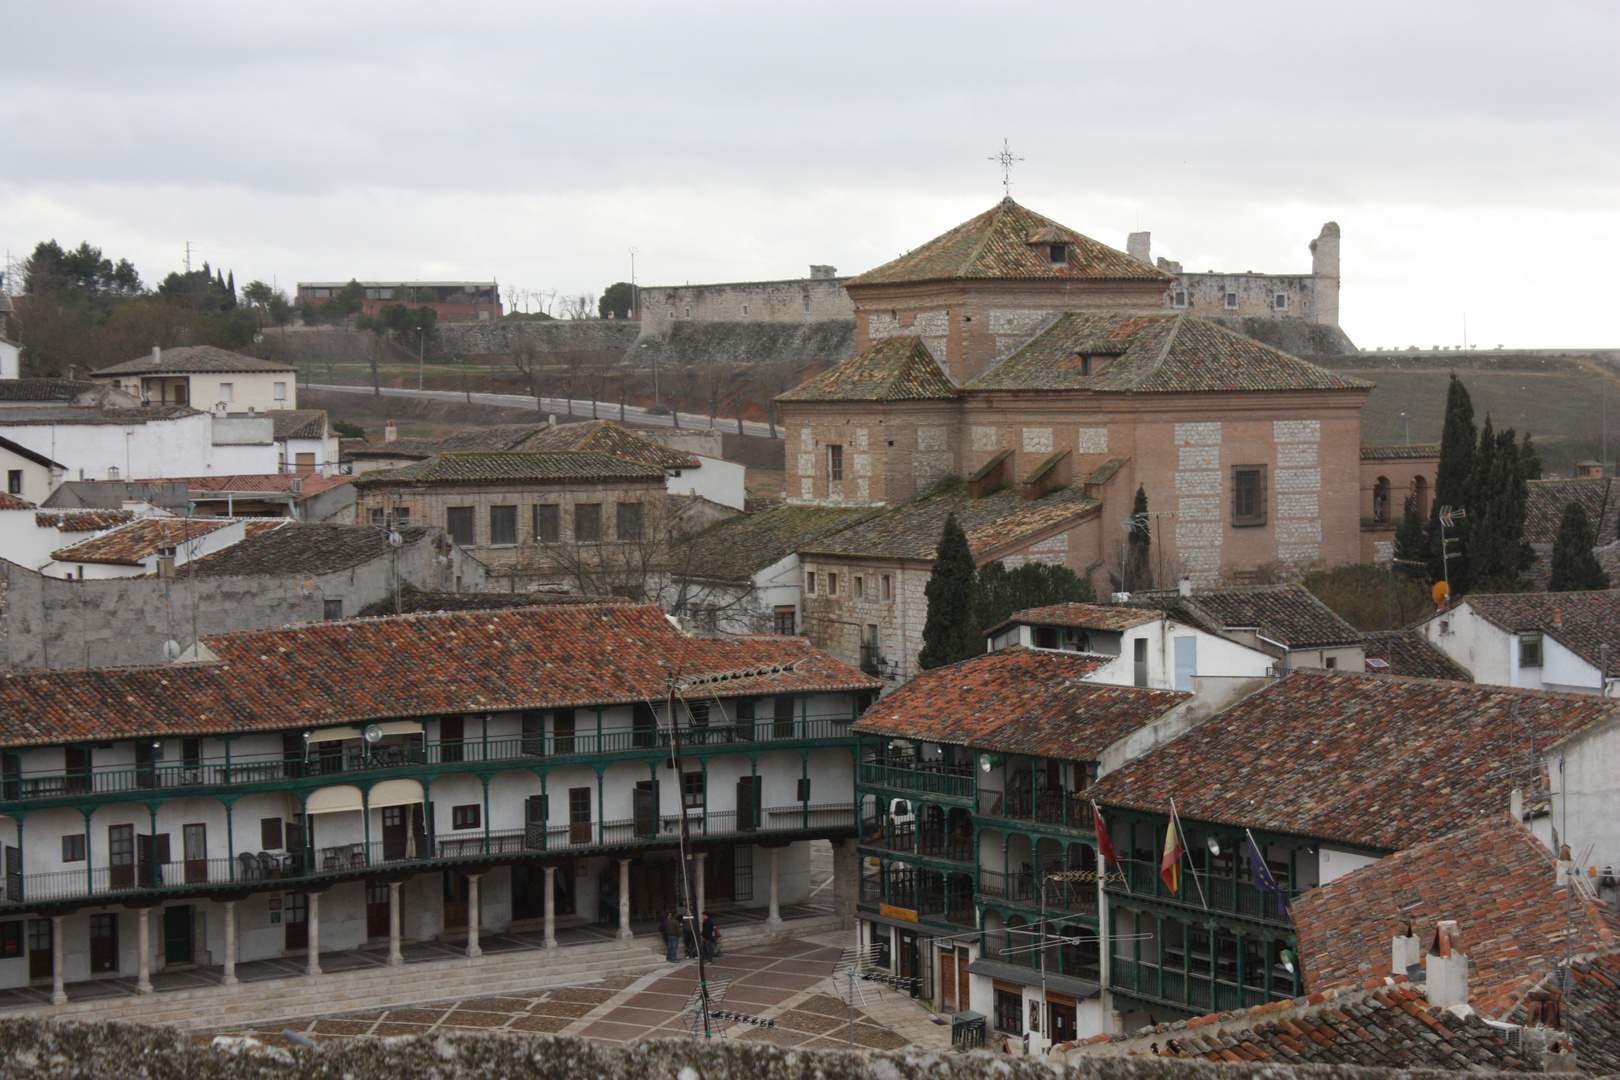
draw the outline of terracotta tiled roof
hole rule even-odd
[[[991,634],[1013,624],[1029,624],[1120,632],[1163,618],[1162,613],[1135,607],[1110,606],[1084,603],[1065,603],[1017,611],[997,626],[985,630],[986,634]]]
[[[20,497],[0,492],[0,510],[24,510],[35,509],[35,504]]]
[[[452,613],[324,622],[203,638],[218,661],[147,668],[0,673],[0,745],[39,745],[91,737],[101,740],[160,734],[206,734],[444,714],[630,703],[663,698],[672,674],[723,676],[695,691],[716,697],[877,690],[882,684],[795,638],[694,639],[683,637],[655,607],[621,604]],[[774,674],[724,678],[729,674],[766,670],[773,665],[791,665]]]
[[[670,564],[683,576],[726,581],[742,581],[810,544],[883,512],[876,508],[815,505],[778,504],[769,509],[725,520],[672,551]]]
[[[1379,674],[1471,682],[1471,673],[1429,642],[1421,633],[1409,628],[1400,630],[1371,632],[1364,635],[1364,654],[1369,660],[1375,658],[1385,660],[1389,665],[1389,669]]]
[[[291,493],[293,481],[298,481],[301,489],[300,500],[354,482],[354,477],[341,475],[325,476],[318,474],[277,473],[273,474],[236,474],[140,481],[147,483],[184,483],[189,490],[199,492],[264,492]]]
[[[36,528],[54,528],[61,532],[95,532],[112,528],[134,520],[134,512],[126,510],[96,509],[60,509],[56,510],[38,510],[35,515]]]
[[[195,571],[199,576],[299,574],[326,574],[348,569],[388,557],[391,550],[385,531],[366,527],[303,522],[264,521],[247,523],[266,527],[262,531],[251,529],[247,539],[196,561]],[[421,526],[398,530],[406,546],[413,545],[435,531]]]
[[[1573,1032],[1576,1058],[1581,1070],[1592,1076],[1620,1076],[1620,954],[1612,953],[1572,963],[1573,988],[1565,993],[1565,1023]],[[1529,1018],[1527,1009],[1521,1006],[1510,1019],[1515,1023],[1525,1023]],[[1557,989],[1546,983],[1540,988],[1553,998],[1559,996]]]
[[[852,731],[1075,761],[1095,761],[1112,742],[1143,727],[1190,698],[1191,694],[1085,682],[1085,678],[1111,658],[1082,654],[1042,652],[1014,646],[920,674],[872,706]]]
[[[1084,280],[1129,280],[1170,283],[1173,277],[1017,204],[1009,196],[994,207],[900,257],[852,279],[848,287],[957,279]],[[1067,244],[1067,262],[1055,265],[1049,261],[1049,244]]]
[[[597,420],[574,424],[538,425],[532,434],[507,449],[533,451],[572,450],[601,452],[624,459],[669,469],[697,468],[700,464],[694,457],[608,420]]]
[[[327,431],[327,414],[325,410],[308,410],[278,409],[265,414],[272,418],[274,426],[274,438],[278,440],[291,438],[312,439],[323,438]]]
[[[283,518],[257,518],[244,520],[244,530],[245,538],[250,540],[279,528],[293,521],[295,519]]]
[[[1528,495],[1525,526],[1525,540],[1533,544],[1554,545],[1566,509],[1571,502],[1581,503],[1599,543],[1615,540],[1617,512],[1620,508],[1620,499],[1615,498],[1614,477],[1595,477],[1582,479],[1559,478],[1530,481],[1527,485]],[[1544,565],[1551,560],[1544,558],[1540,561]]]
[[[568,593],[531,592],[515,593],[498,592],[460,593],[424,591],[406,587],[401,593],[402,614],[504,610],[543,606],[568,606],[630,604],[629,600],[611,597],[597,597]],[[391,598],[386,602],[391,613],[392,603]]]
[[[1099,511],[1101,503],[1087,498],[1079,486],[1064,488],[1032,501],[1025,501],[1017,490],[1006,489],[977,500],[969,498],[967,487],[958,485],[942,492],[919,499],[802,547],[801,553],[810,553],[932,560],[948,514],[955,513],[976,559],[988,560],[1017,543]]]
[[[136,520],[52,553],[52,558],[58,561],[138,566],[145,558],[182,543],[233,524],[232,519],[215,519],[146,518]]]
[[[818,376],[779,396],[777,401],[882,401],[950,399],[959,395],[956,387],[942,370],[920,337],[906,336],[885,339],[863,352],[850,357]]]
[[[1184,818],[1344,842],[1393,851],[1428,840],[1506,806],[1509,785],[1502,765],[1620,713],[1620,704],[1584,695],[1531,691],[1492,686],[1297,669],[1288,676],[1096,782],[1090,793],[1102,803],[1163,814],[1174,797]]]
[[[107,408],[60,405],[42,405],[37,407],[25,406],[0,409],[0,426],[145,424],[149,422],[176,419],[203,414],[199,410],[183,405],[155,405],[142,408]]]
[[[93,372],[97,376],[110,375],[209,372],[267,372],[296,371],[292,365],[280,362],[260,359],[211,346],[187,346],[162,350],[156,359],[149,354]]]
[[[1475,1016],[1463,1019],[1445,1011],[1430,1011],[1423,990],[1405,981],[1364,990],[1323,994],[1170,1024],[1158,1024],[1151,1032],[1127,1039],[1101,1037],[1069,1045],[1081,1056],[1093,1051],[1111,1056],[1156,1056],[1226,1063],[1263,1062],[1269,1065],[1356,1065],[1378,1069],[1380,1075],[1402,1075],[1411,1070],[1457,1070],[1537,1073],[1542,1067],[1533,1054],[1510,1045],[1502,1033]]]
[[[1602,663],[1601,645],[1620,643],[1620,590],[1582,592],[1501,594],[1469,594],[1461,598],[1459,605],[1466,604],[1486,619],[1507,632],[1540,631],[1595,666]]]
[[[626,480],[663,480],[665,474],[660,468],[598,452],[558,451],[554,452],[510,452],[442,453],[416,464],[365,473],[352,480],[358,486],[523,482],[552,482]]]
[[[1620,913],[1578,888],[1572,906],[1564,889],[1555,887],[1555,857],[1525,826],[1503,813],[1389,856],[1301,895],[1291,906],[1307,991],[1362,985],[1366,978],[1391,974],[1391,940],[1397,920],[1409,920],[1424,949],[1429,949],[1438,920],[1457,920],[1468,957],[1469,999],[1475,1010],[1493,1019],[1504,1019],[1565,955],[1566,918],[1570,919],[1570,952],[1577,956],[1620,946]]]
[[[1144,603],[1182,612],[1214,629],[1256,629],[1266,637],[1291,649],[1360,645],[1362,635],[1299,583],[1198,590],[1189,598],[1174,593],[1138,594]]]
[[[44,378],[25,378],[21,379],[0,379],[0,401],[51,402],[71,402],[80,394],[93,390],[96,384],[90,381]]]
[[[1404,445],[1394,446],[1360,446],[1360,456],[1362,460],[1400,460],[1438,458],[1440,448],[1438,444],[1420,444],[1408,446]]]
[[[1215,323],[1189,314],[1069,313],[1024,346],[966,386],[966,390],[1087,390],[1099,392],[1166,393],[1291,390],[1371,390],[1372,384],[1319,367]],[[1089,376],[1082,360],[1092,357]]]

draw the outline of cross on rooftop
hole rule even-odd
[[[986,160],[1000,163],[1003,173],[1004,196],[1010,197],[1010,172],[1014,164],[1026,160],[1022,157],[1015,155],[1010,149],[1010,141],[1005,138],[1003,148],[999,154],[990,157]]]

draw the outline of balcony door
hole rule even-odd
[[[92,973],[116,973],[118,969],[118,916],[114,913],[90,915],[90,966]]]
[[[386,938],[390,936],[390,889],[387,882],[373,882],[366,883],[366,908],[367,936],[371,939]]]
[[[289,951],[306,949],[308,945],[307,908],[307,895],[300,892],[284,893],[283,904],[284,948]]]
[[[135,884],[135,838],[133,825],[111,825],[108,830],[109,844],[109,883],[112,888],[129,888]]]
[[[466,875],[454,870],[445,870],[443,874],[443,923],[446,930],[466,928],[468,923],[470,884]]]
[[[736,807],[736,829],[740,832],[754,832],[760,827],[762,791],[761,777],[756,776],[739,777],[737,782]]]
[[[51,919],[31,919],[28,924],[28,939],[29,973],[31,979],[49,979],[53,977],[53,961],[54,951]]]
[[[381,808],[382,823],[383,861],[400,861],[406,859],[409,845],[409,824],[407,818],[408,805],[398,805]]]
[[[208,872],[206,830],[205,824],[187,824],[183,826],[184,874],[186,884],[199,884],[208,882]]]
[[[192,963],[194,958],[193,945],[194,908],[190,905],[173,905],[163,909],[164,954],[166,966]]]
[[[591,803],[591,792],[589,788],[571,788],[569,792],[570,833],[569,840],[571,845],[589,844],[592,839]]]

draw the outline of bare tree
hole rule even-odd
[[[581,320],[595,318],[597,314],[597,306],[596,295],[589,293],[581,293],[562,297],[561,302],[561,309],[564,318],[572,320]]]
[[[530,393],[535,397],[537,411],[545,412],[544,392],[552,377],[552,370],[550,366],[542,363],[542,353],[534,343],[524,340],[520,337],[517,347],[512,355],[512,361],[515,368],[523,377]]]

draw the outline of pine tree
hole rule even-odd
[[[1394,549],[1397,571],[1409,577],[1420,580],[1427,576],[1428,550],[1424,524],[1418,513],[1416,495],[1409,495],[1405,500],[1403,517],[1395,532]]]
[[[1133,508],[1121,584],[1122,591],[1129,591],[1154,588],[1151,564],[1151,536],[1148,511],[1148,502],[1144,487],[1139,485]]]
[[[974,600],[975,564],[964,532],[952,514],[947,517],[937,550],[933,569],[925,588],[927,611],[923,634],[923,645],[918,657],[918,666],[926,670],[967,659],[984,651],[980,632],[985,628],[972,625]]]
[[[1466,508],[1471,499],[1470,487],[1473,477],[1478,435],[1474,422],[1471,399],[1462,381],[1452,374],[1449,385],[1441,445],[1427,535],[1429,571],[1432,580],[1448,579],[1438,512],[1443,507]],[[1451,552],[1464,555],[1450,560],[1449,579],[1453,591],[1459,594],[1467,590],[1468,560],[1466,556],[1466,519],[1461,519],[1457,525],[1446,529],[1447,536],[1460,541],[1450,545]]]
[[[1593,553],[1596,537],[1584,508],[1579,502],[1571,501],[1566,508],[1552,549],[1549,585],[1549,591],[1555,592],[1602,589],[1609,589],[1610,581]]]

